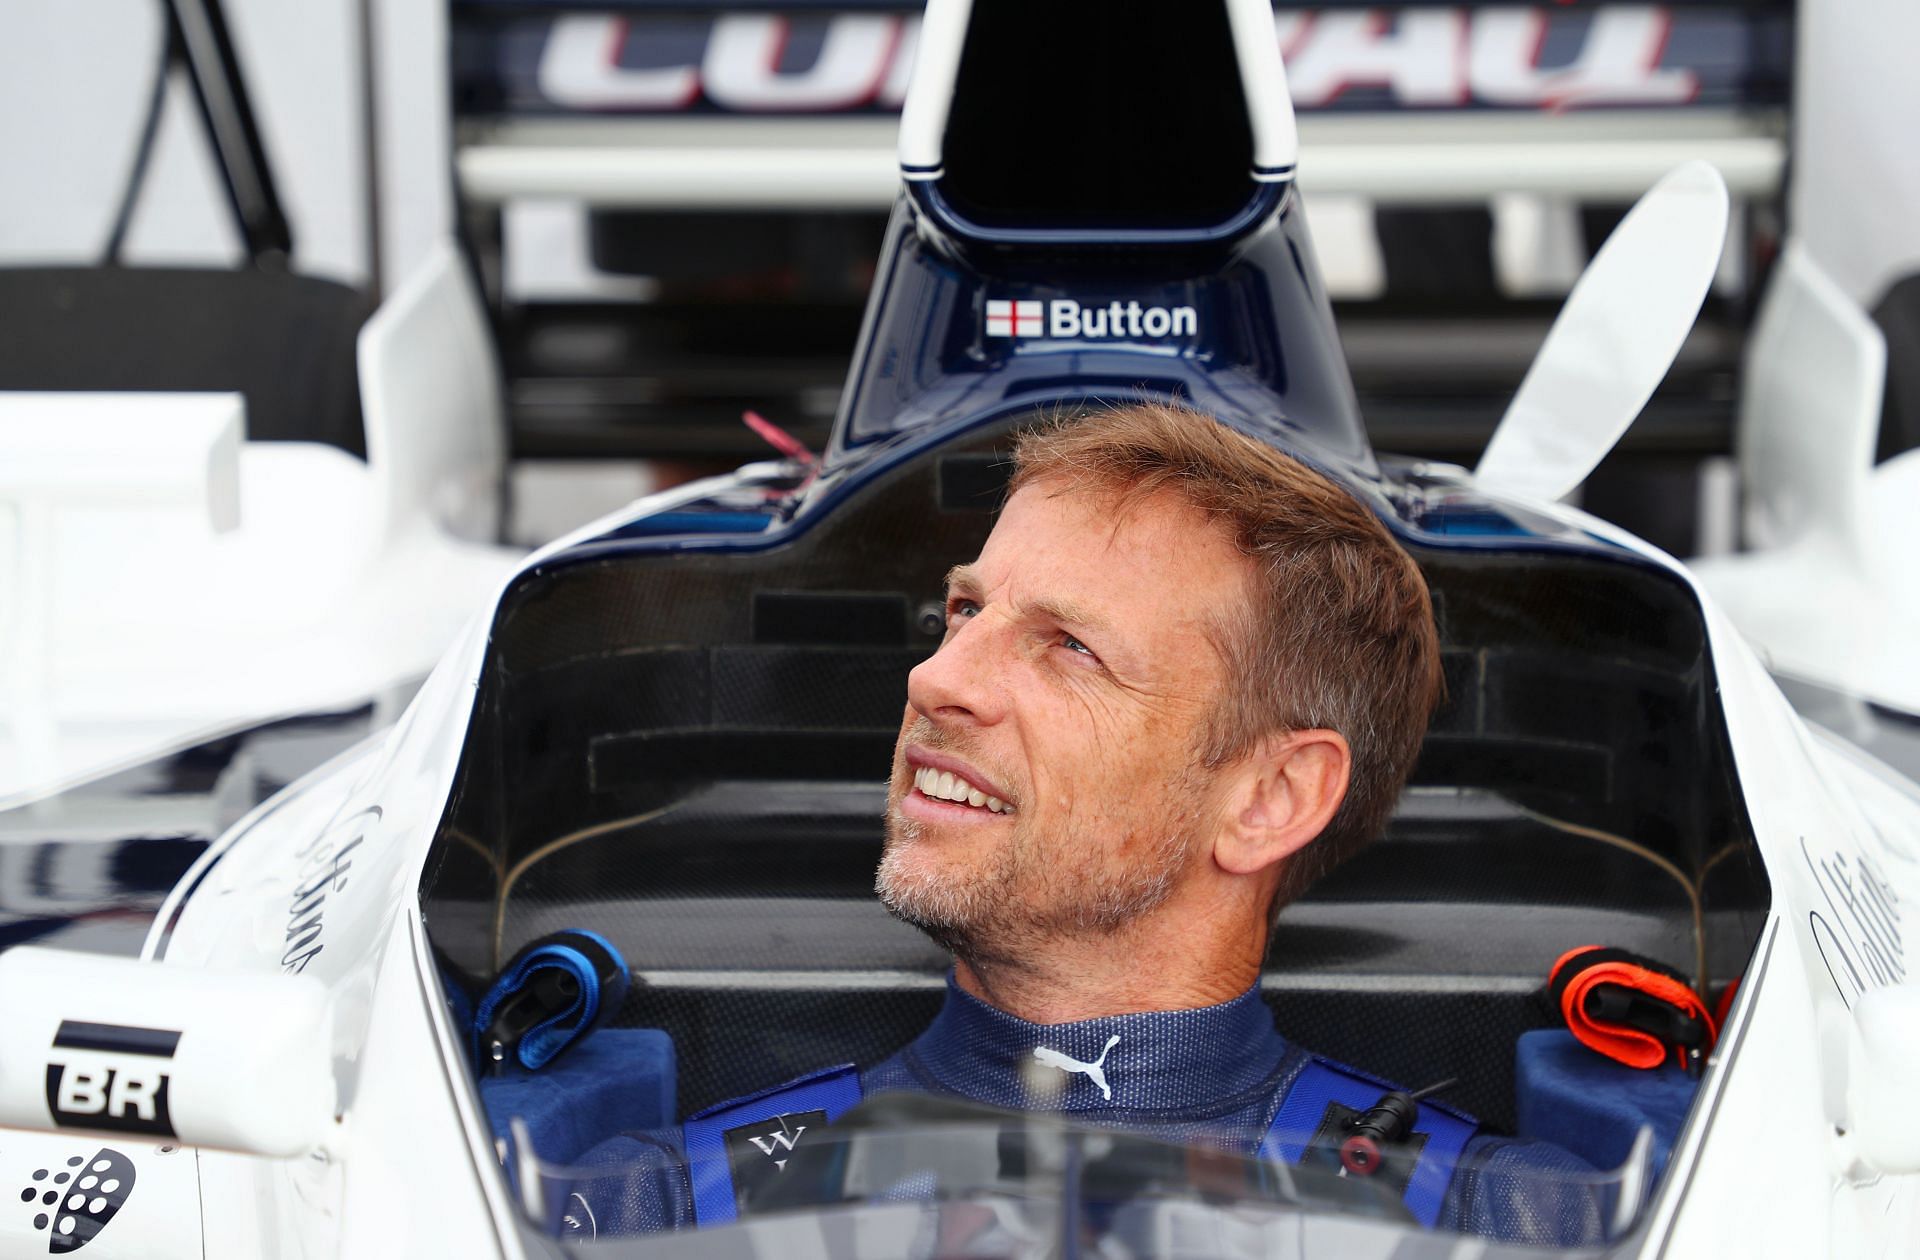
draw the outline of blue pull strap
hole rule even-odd
[[[805,1112],[823,1112],[831,1123],[861,1100],[862,1088],[857,1069],[849,1064],[819,1071],[751,1095],[720,1103],[696,1113],[682,1127],[693,1196],[696,1225],[701,1227],[732,1222],[738,1218],[739,1204],[726,1137],[731,1130]]]
[[[1328,1105],[1335,1103],[1361,1113],[1378,1102],[1384,1092],[1397,1087],[1346,1066],[1316,1057],[1308,1063],[1287,1094],[1258,1150],[1261,1157],[1296,1165],[1306,1153],[1308,1142],[1322,1124]],[[1402,1200],[1420,1224],[1431,1228],[1438,1221],[1453,1174],[1466,1145],[1478,1128],[1475,1120],[1423,1099],[1412,1134],[1426,1137]]]
[[[483,1038],[503,1006],[518,998],[546,972],[559,972],[571,978],[577,991],[570,1002],[538,1020],[519,1035],[513,1053],[526,1070],[538,1071],[597,1022],[603,1012],[616,1011],[625,997],[629,970],[616,948],[601,935],[581,929],[569,929],[532,944],[517,956],[481,1000],[473,1016],[474,1037]]]

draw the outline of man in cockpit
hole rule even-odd
[[[1005,1108],[1053,1107],[1082,1122],[1292,1161],[1336,1107],[1361,1113],[1383,1094],[1382,1083],[1317,1058],[1281,1037],[1257,987],[1275,913],[1384,828],[1441,691],[1437,634],[1424,578],[1376,517],[1329,478],[1204,416],[1167,406],[1135,406],[1029,433],[1018,443],[1009,498],[979,557],[949,574],[943,644],[912,672],[894,761],[877,891],[885,907],[953,953],[945,1005],[925,1033],[886,1061],[862,1071],[829,1072],[704,1112],[677,1135],[630,1135],[595,1151],[590,1163],[638,1162],[617,1196],[584,1195],[567,1216],[576,1228],[657,1228],[733,1217],[735,1186],[722,1139],[776,1118],[792,1150],[794,1115],[830,1118],[862,1096],[903,1089]],[[1407,1206],[1422,1222],[1526,1242],[1595,1241],[1601,1229],[1590,1197],[1544,1189],[1592,1170],[1560,1149],[1477,1133],[1471,1121],[1427,1100],[1399,1171]]]

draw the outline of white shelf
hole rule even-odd
[[[1431,204],[1481,202],[1501,193],[1540,193],[1594,200],[1633,200],[1663,174],[1689,158],[1703,158],[1718,167],[1735,197],[1773,196],[1781,186],[1787,156],[1781,116],[1680,110],[1508,115],[1485,112],[1301,117],[1300,181],[1304,192],[1361,196],[1385,202]],[[885,209],[899,193],[894,119],[773,120],[731,119],[581,119],[466,126],[456,160],[465,196],[488,205],[524,198],[578,199],[597,206],[658,209]]]

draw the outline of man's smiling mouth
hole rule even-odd
[[[986,793],[963,778],[952,773],[924,766],[916,769],[914,775],[914,786],[917,791],[930,798],[978,808],[984,808],[996,814],[1011,812],[1011,807],[999,798]]]

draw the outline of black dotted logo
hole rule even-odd
[[[129,1197],[135,1177],[134,1164],[123,1152],[103,1147],[90,1156],[75,1155],[66,1159],[64,1167],[34,1169],[28,1184],[20,1191],[20,1200],[33,1214],[33,1229],[49,1231],[49,1253],[64,1254],[82,1247],[103,1229]]]

